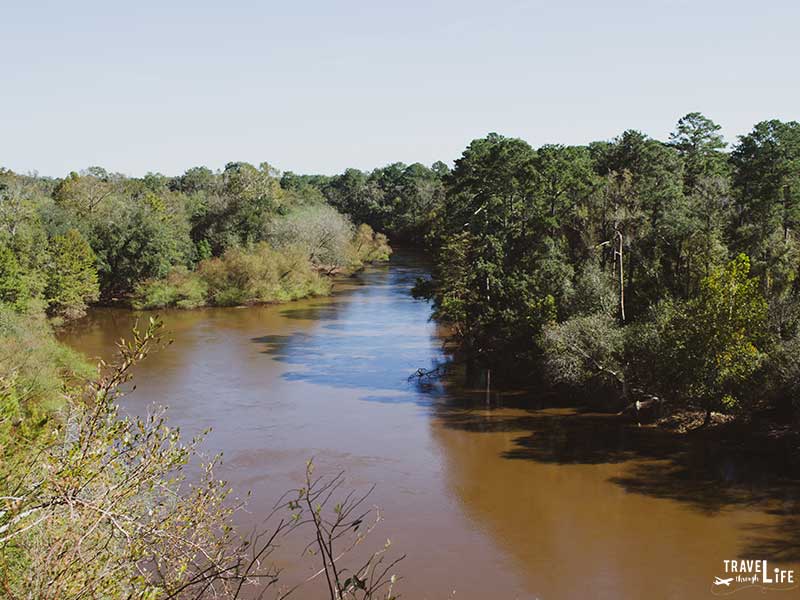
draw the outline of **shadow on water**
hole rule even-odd
[[[778,521],[768,524],[753,524],[744,526],[742,556],[763,558],[779,562],[800,562],[800,466],[796,450],[788,440],[770,440],[749,438],[734,430],[724,430],[679,434],[650,427],[640,427],[615,415],[591,413],[587,410],[548,406],[547,400],[523,397],[502,401],[504,409],[512,405],[516,411],[494,410],[480,400],[481,394],[462,394],[459,400],[436,404],[434,411],[445,427],[475,433],[519,433],[512,440],[512,448],[504,451],[502,457],[509,460],[528,460],[546,464],[579,465],[619,464],[625,468],[623,474],[607,479],[627,492],[679,502],[702,514],[713,515],[729,509],[750,508],[775,517]]]
[[[746,532],[748,536],[747,545],[741,555],[763,557],[776,562],[789,563],[800,563],[800,518],[798,514],[799,510],[795,502],[791,511],[767,511],[777,515],[779,519],[776,524],[766,525],[751,525],[746,527]]]

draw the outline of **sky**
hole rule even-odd
[[[550,143],[579,144],[611,138],[632,127],[664,140],[682,115],[699,110],[720,124],[729,142],[764,119],[800,120],[800,3],[795,0],[697,0],[519,1],[505,0],[303,1],[74,1],[0,0],[0,167],[55,176],[94,165],[135,176],[154,171],[174,176],[197,164],[217,169],[232,161],[267,162],[283,171],[332,174],[350,167],[370,169],[393,162],[453,162],[471,140],[491,132],[522,138],[535,146]]]

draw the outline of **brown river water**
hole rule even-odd
[[[396,570],[404,577],[398,589],[406,599],[610,599],[709,598],[721,595],[743,598],[800,598],[800,588],[784,591],[714,585],[714,576],[725,576],[723,559],[762,559],[800,574],[800,487],[780,457],[752,458],[710,442],[691,441],[605,415],[546,404],[523,394],[493,394],[487,406],[485,395],[447,382],[422,387],[406,379],[419,367],[429,368],[443,359],[442,340],[427,303],[411,299],[410,288],[426,266],[412,254],[398,252],[389,265],[375,266],[337,284],[334,296],[272,306],[161,312],[172,345],[148,358],[136,371],[136,390],[122,400],[126,411],[144,413],[154,402],[169,406],[169,419],[188,435],[213,427],[204,445],[209,454],[225,451],[221,475],[240,493],[253,490],[246,521],[256,522],[284,491],[301,483],[307,458],[314,457],[318,474],[346,470],[347,485],[359,490],[376,485],[369,502],[380,506],[384,519],[372,535],[377,548],[389,537],[396,552],[408,554]],[[99,308],[61,334],[64,341],[91,357],[112,358],[115,341],[129,332],[136,314],[122,309]],[[288,576],[312,572],[312,564],[289,570]]]

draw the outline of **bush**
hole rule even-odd
[[[136,286],[132,303],[135,309],[152,309],[172,306],[189,309],[204,306],[206,302],[208,287],[206,283],[197,273],[191,272],[185,267],[180,266],[173,268],[165,279],[153,279],[142,282]]]
[[[602,388],[610,390],[619,388],[624,380],[623,365],[624,333],[612,317],[600,314],[592,314],[573,318],[561,323],[549,325],[544,328],[543,343],[545,354],[545,368],[549,378],[552,382],[581,390]]]
[[[384,234],[374,232],[372,228],[366,224],[362,224],[357,229],[353,239],[353,245],[355,256],[355,262],[360,263],[383,262],[389,260],[392,250],[388,243],[388,239]]]
[[[0,303],[0,466],[0,475],[8,468],[3,459],[12,453],[16,446],[34,443],[45,424],[62,407],[64,394],[73,379],[89,378],[93,370],[78,353],[57,342],[43,311],[29,311],[21,313],[9,305]]]
[[[766,384],[760,391],[767,390],[767,396],[778,406],[792,405],[795,410],[800,410],[800,335],[796,335],[789,339],[779,342],[769,354],[760,373],[760,380]]]
[[[715,269],[702,281],[698,296],[676,306],[664,329],[664,352],[660,359],[667,370],[661,386],[673,396],[678,396],[703,407],[709,415],[712,410],[737,410],[743,408],[741,391],[756,372],[765,356],[762,349],[766,343],[767,304],[759,289],[759,280],[750,276],[750,262],[746,255],[739,255],[723,267]]]
[[[235,248],[229,250],[220,258],[214,258],[201,262],[198,268],[198,273],[208,287],[208,300],[211,305],[226,306],[259,303],[283,302],[310,296],[327,294],[330,289],[330,283],[315,271],[302,250],[286,248],[282,253],[272,249],[269,244],[262,242],[249,249]]]

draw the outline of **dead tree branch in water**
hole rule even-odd
[[[439,365],[431,369],[418,368],[414,373],[408,376],[407,381],[415,381],[421,382],[424,380],[433,380],[444,376],[447,371],[447,367],[444,365]]]

